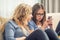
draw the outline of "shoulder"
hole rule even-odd
[[[5,24],[5,27],[6,29],[11,28],[15,29],[17,26],[17,25],[14,21],[10,20]]]
[[[28,23],[28,25],[31,30],[34,30],[38,27],[37,26],[33,20],[30,20]]]
[[[32,20],[31,20],[27,23],[30,25],[35,25],[35,22]]]
[[[29,26],[37,27],[37,26],[33,20],[30,20],[28,23]]]

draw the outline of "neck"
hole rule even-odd
[[[40,28],[41,28],[42,25],[41,22],[37,21],[37,27]]]
[[[28,23],[26,19],[24,22],[23,20],[23,22],[25,26],[29,24]]]
[[[41,25],[41,22],[37,21],[37,23],[36,21],[37,25]]]

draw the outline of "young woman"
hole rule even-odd
[[[21,4],[18,6],[17,7],[15,11],[12,19],[7,22],[5,26],[5,30],[4,35],[5,33],[4,37],[5,35],[5,40],[49,40],[49,39],[46,33],[39,29],[38,29],[33,32],[32,33],[32,29],[31,31],[28,26],[28,23],[31,19],[32,15],[31,12],[32,14],[32,9],[29,5],[25,4]]]
[[[30,30],[35,30],[40,29],[45,32],[48,36],[50,40],[58,40],[58,34],[57,36],[56,32],[53,31],[51,26],[53,26],[49,24],[52,24],[52,20],[49,20],[50,18],[47,20],[46,19],[46,13],[44,8],[43,5],[42,5],[38,3],[36,4],[32,7],[32,16],[33,16],[31,21],[29,21],[29,25],[28,23]]]

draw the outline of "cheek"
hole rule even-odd
[[[30,21],[31,19],[31,17],[28,17],[27,20]]]
[[[31,19],[31,17],[28,17],[28,19]]]
[[[36,16],[37,21],[38,20],[42,20],[44,18],[40,16]]]
[[[30,20],[33,16],[31,15],[30,15],[28,16]]]

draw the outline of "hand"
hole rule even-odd
[[[49,20],[48,18],[48,26],[52,29],[53,29],[52,24],[53,26],[52,19],[51,17]]]
[[[19,37],[21,38],[16,38],[16,40],[25,40],[26,37]]]
[[[43,30],[45,30],[48,26],[48,20],[44,22],[41,28]]]

